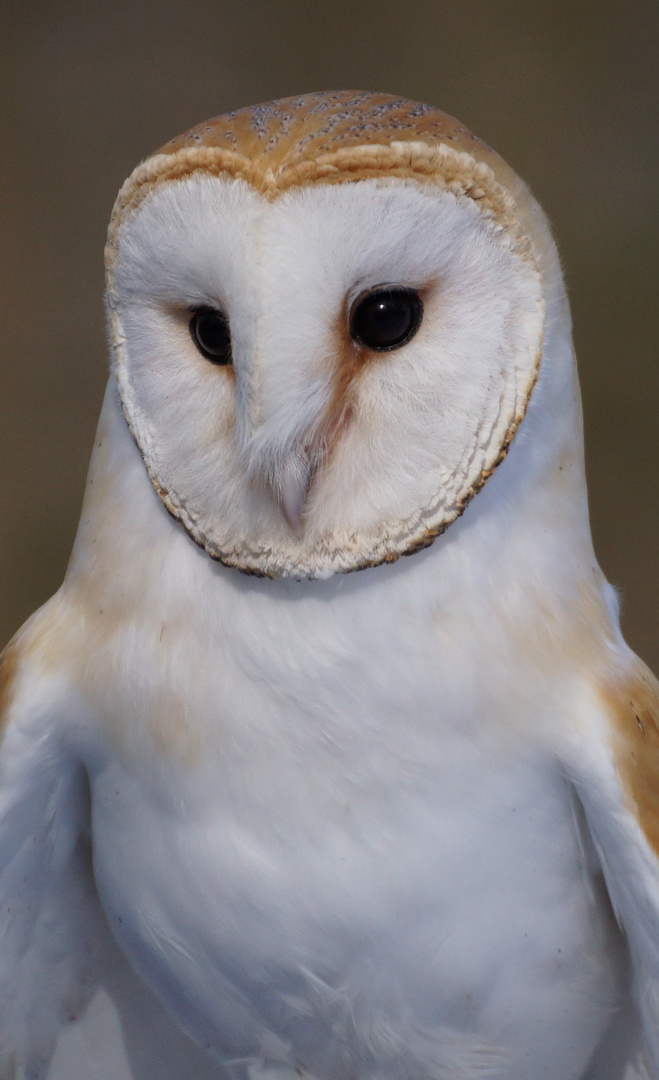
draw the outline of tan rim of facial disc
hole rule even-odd
[[[393,561],[428,545],[455,520],[505,456],[524,414],[539,370],[545,314],[541,275],[536,261],[546,243],[538,228],[532,196],[513,171],[489,148],[453,118],[429,106],[386,95],[347,91],[305,95],[247,108],[205,122],[168,143],[136,168],[121,188],[111,218],[106,252],[107,294],[117,376],[124,414],[160,499],[194,539],[215,559],[246,572],[269,576],[321,577]],[[229,548],[206,534],[179,494],[157,473],[141,434],[144,428],[126,370],[122,331],[113,284],[116,236],[123,221],[157,185],[176,182],[197,173],[244,180],[271,200],[299,185],[353,183],[363,179],[393,180],[444,188],[457,198],[472,200],[498,231],[502,241],[519,260],[533,300],[523,319],[526,348],[521,348],[502,395],[500,414],[479,437],[483,451],[473,462],[457,494],[440,492],[432,505],[424,508],[409,522],[389,522],[375,535],[335,547],[327,543],[309,552],[291,537],[290,550],[273,551],[244,544]]]

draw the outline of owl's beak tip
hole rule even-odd
[[[303,511],[304,503],[304,499],[300,497],[299,492],[289,490],[281,492],[280,503],[282,514],[288,526],[297,539],[301,538],[304,531]]]
[[[279,493],[279,502],[282,514],[288,526],[296,538],[300,539],[304,532],[304,509],[312,479],[312,475],[310,471],[304,478],[293,476],[287,477],[282,484]]]

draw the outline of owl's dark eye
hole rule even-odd
[[[215,309],[205,308],[194,311],[189,324],[190,332],[195,344],[204,357],[217,365],[228,365],[232,363],[231,340],[228,318],[221,312]]]
[[[406,344],[416,333],[421,323],[423,315],[423,304],[417,292],[410,288],[391,286],[379,286],[357,299],[350,312],[350,332],[354,342],[376,351],[385,351],[399,348]]]

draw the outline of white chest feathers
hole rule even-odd
[[[490,1075],[527,1080],[531,1061],[534,1080],[559,1080],[584,1067],[618,997],[620,975],[611,914],[603,886],[584,858],[575,803],[557,769],[523,754],[506,761],[487,735],[476,746],[442,731],[435,746],[413,716],[401,715],[409,750],[393,762],[375,716],[363,715],[375,744],[370,754],[358,753],[340,774],[326,733],[318,729],[295,753],[270,744],[255,754],[250,736],[230,749],[224,769],[195,769],[183,779],[174,772],[161,791],[113,761],[103,765],[92,781],[96,879],[112,929],[136,969],[149,981],[185,1029],[226,1060],[263,1060],[329,1080],[373,1076],[389,1080]]]
[[[146,615],[138,640],[127,638],[119,683],[99,689],[105,744],[95,744],[90,760],[95,876],[111,928],[135,968],[156,991],[184,1029],[226,1062],[270,1063],[276,1075],[395,1080],[492,1076],[521,1080],[552,1080],[581,1074],[616,1004],[624,978],[621,945],[576,799],[542,742],[547,713],[572,706],[560,685],[548,703],[546,682],[516,687],[515,679],[527,662],[498,647],[492,628],[472,637],[473,661],[456,668],[453,650],[441,657],[442,626],[422,568],[430,553],[416,563],[370,573],[372,590],[365,600],[358,581],[286,584],[238,582],[219,569],[220,590],[205,597],[209,607],[221,596],[226,622],[213,635],[197,609],[197,629],[170,626],[167,603]],[[460,619],[451,638],[460,652]],[[462,593],[462,610],[478,601]]]

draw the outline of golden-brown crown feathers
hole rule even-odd
[[[241,109],[204,121],[166,143],[133,171],[118,195],[110,228],[110,240],[124,214],[140,203],[156,184],[201,171],[241,178],[272,197],[293,186],[313,182],[336,183],[383,175],[431,181],[441,175],[443,181],[475,199],[509,224],[512,215],[518,219],[540,262],[551,246],[546,222],[528,189],[501,157],[456,119],[432,106],[383,93],[355,91],[326,91],[286,98]]]
[[[456,150],[468,152],[478,159],[496,155],[454,118],[428,105],[381,93],[339,91],[315,93],[282,99],[241,109],[206,121],[166,143],[157,153],[172,154],[189,147],[212,147],[236,152],[263,168],[277,170],[287,166],[294,166],[340,149],[366,144],[387,145],[393,141],[449,142]]]

